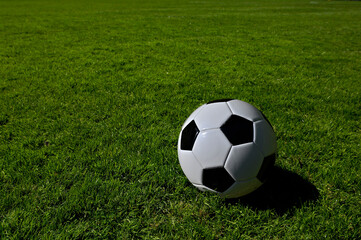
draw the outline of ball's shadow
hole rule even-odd
[[[258,189],[252,193],[243,197],[235,199],[227,199],[225,200],[227,204],[240,204],[248,206],[253,209],[260,210],[272,209],[276,211],[277,214],[283,214],[287,212],[291,212],[295,208],[301,207],[305,203],[315,201],[319,198],[319,193],[317,189],[314,185],[297,174],[287,170],[275,166],[270,173],[269,180]]]

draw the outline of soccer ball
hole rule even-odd
[[[218,193],[221,197],[230,198],[236,198],[247,194],[255,190],[263,184],[275,162],[277,144],[276,143],[276,135],[270,123],[264,115],[256,108],[250,104],[239,100],[230,100],[216,100],[203,105],[196,109],[185,122],[180,133],[178,143],[178,156],[181,167],[184,173],[188,179],[194,186],[203,191],[210,191]]]

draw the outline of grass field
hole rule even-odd
[[[122,0],[92,1],[19,1],[0,0],[0,239],[132,239],[136,238],[157,239],[360,239],[361,232],[361,2],[353,1],[214,0],[190,1],[167,0],[145,1]],[[177,139],[182,124],[192,111],[205,102],[221,98],[234,98],[249,102],[264,112],[276,130],[278,145],[277,167],[269,182],[248,197],[234,200],[224,200],[213,194],[200,192],[190,184],[184,175],[177,160]]]

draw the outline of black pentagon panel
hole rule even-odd
[[[275,153],[271,155],[264,158],[263,162],[259,171],[257,175],[257,177],[261,182],[265,182],[269,177],[275,163],[276,158],[276,154]]]
[[[194,143],[198,135],[199,131],[199,130],[194,120],[193,120],[183,129],[181,137],[181,150],[192,150]]]
[[[216,103],[221,102],[227,102],[231,100],[234,100],[232,99],[217,99],[219,100],[214,100],[207,103],[208,104]]]
[[[229,188],[235,181],[223,167],[218,167],[216,168],[212,168],[204,169],[203,172],[202,177],[202,181],[203,185],[209,188],[219,192],[223,192]]]
[[[231,144],[236,145],[242,144],[244,143],[253,142],[253,122],[243,118],[237,115],[232,115],[221,127],[222,132],[223,132],[231,143]]]

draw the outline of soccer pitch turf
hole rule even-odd
[[[132,239],[136,238],[155,239],[323,239],[359,239],[361,235],[361,120],[361,2],[355,1],[264,0],[260,1],[226,0],[183,1],[173,0],[140,1],[122,0],[90,1],[0,0],[0,239]],[[177,140],[183,122],[195,108],[209,101],[224,98],[240,99],[256,106],[268,117],[277,134],[278,152],[273,178],[261,188],[247,197],[234,200],[225,200],[212,193],[200,192],[187,181],[177,160]]]

